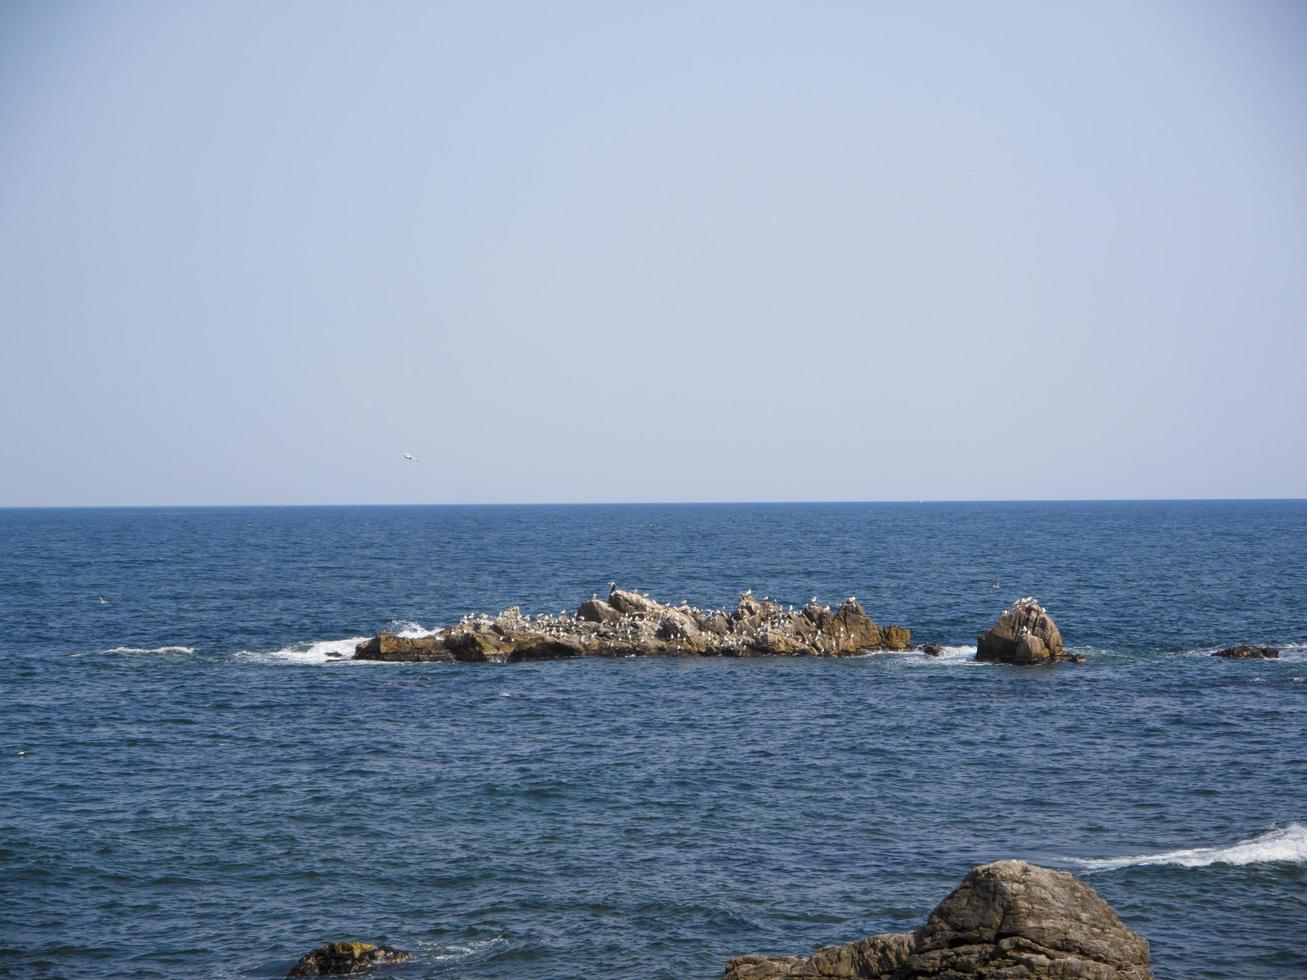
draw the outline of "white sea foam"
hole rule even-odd
[[[1300,864],[1307,863],[1307,826],[1292,821],[1283,828],[1277,828],[1231,846],[1184,849],[1154,854],[1101,859],[1075,859],[1075,863],[1093,870],[1110,870],[1126,867],[1156,865],[1169,865],[1185,867],[1204,867],[1214,864],[1243,865],[1280,862]]]
[[[944,664],[975,664],[977,649],[975,645],[942,646],[938,654],[928,655],[915,648],[902,651],[874,651],[862,656],[901,658],[904,663],[915,666],[926,666]]]
[[[410,621],[397,621],[387,625],[387,630],[401,637],[413,639],[423,638],[436,635],[444,630],[440,628],[430,629]]]
[[[302,664],[320,664],[351,659],[357,645],[369,638],[362,636],[339,639],[293,644],[274,651],[240,651],[235,655],[242,659]]]
[[[505,937],[495,937],[490,939],[458,943],[444,944],[431,950],[428,957],[435,961],[464,960],[507,943]]]
[[[102,652],[112,654],[142,654],[146,655],[155,654],[193,654],[197,651],[192,647],[180,645],[166,645],[158,647],[146,648],[119,646]]]
[[[963,662],[974,661],[978,648],[974,645],[960,645],[958,646],[943,646],[939,654],[932,657],[925,657],[926,661],[943,662]]]

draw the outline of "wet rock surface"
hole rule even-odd
[[[414,958],[412,953],[394,948],[358,942],[334,942],[319,947],[303,955],[289,973],[287,977],[316,976],[336,976],[358,974],[378,965],[408,962]]]
[[[910,980],[914,978],[1000,980],[1146,980],[1151,977],[1148,942],[1128,928],[1094,890],[1070,874],[1017,861],[1002,861],[975,867],[917,930],[909,933],[884,934],[818,950],[811,957],[745,956],[728,962],[723,980],[780,980],[784,978],[843,980]]]
[[[1058,627],[1037,600],[1028,596],[1018,600],[1009,608],[1002,612],[996,625],[977,639],[977,661],[1028,665],[1054,662],[1068,659]]]
[[[732,610],[665,605],[641,593],[614,588],[606,599],[593,598],[583,602],[575,614],[525,616],[516,606],[494,616],[474,615],[431,635],[415,638],[382,632],[357,646],[355,660],[509,662],[593,656],[847,656],[873,650],[908,650],[911,633],[900,626],[878,626],[853,596],[834,608],[813,601],[798,609],[746,591]]]
[[[1268,646],[1239,645],[1223,649],[1212,654],[1212,656],[1228,659],[1279,659],[1280,652],[1278,648]]]

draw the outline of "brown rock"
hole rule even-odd
[[[881,627],[882,642],[885,648],[892,650],[907,650],[911,642],[911,632],[905,628],[894,625]]]
[[[641,616],[657,620],[661,619],[667,608],[654,600],[637,592],[622,590],[614,588],[610,593],[608,602],[618,613],[624,616]]]
[[[576,618],[585,621],[597,623],[613,622],[621,618],[622,614],[609,603],[601,599],[593,598],[582,603],[576,612]]]
[[[566,659],[584,656],[589,652],[577,638],[561,636],[555,637],[545,636],[531,638],[515,643],[507,656],[508,661],[515,662]]]
[[[1127,927],[1093,889],[1070,874],[1016,861],[1002,861],[974,868],[961,883],[932,913],[924,926],[908,934],[887,934],[819,950],[809,958],[746,956],[728,962],[723,980],[778,980],[782,978],[829,978],[833,980],[925,980],[1150,980],[1148,943]]]
[[[760,628],[765,621],[781,615],[781,608],[778,603],[767,599],[760,600],[749,591],[741,594],[736,608],[729,618],[733,630],[746,631]]]
[[[436,635],[418,638],[401,637],[393,633],[383,631],[358,645],[353,658],[363,660],[413,662],[451,661],[457,658],[446,646],[442,636]]]
[[[607,601],[592,599],[582,603],[575,616],[525,616],[514,606],[495,616],[473,615],[431,637],[411,639],[384,632],[356,647],[355,658],[399,661],[450,660],[473,662],[500,662],[570,658],[591,655],[614,657],[662,655],[739,656],[776,655],[848,656],[867,650],[909,648],[910,632],[897,626],[879,628],[856,600],[850,599],[834,611],[812,604],[797,612],[767,598],[759,599],[747,591],[729,615],[722,610],[700,610],[685,604],[671,608],[637,592],[613,589]]]
[[[1017,664],[1037,664],[1064,659],[1065,653],[1059,629],[1040,604],[1030,596],[1017,601],[1011,608],[1001,612],[997,625],[978,638],[977,661]]]
[[[943,650],[942,645],[935,643],[926,643],[919,647],[920,652],[928,656],[936,657],[941,655]]]

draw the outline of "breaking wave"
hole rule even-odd
[[[158,654],[195,654],[196,648],[180,645],[165,645],[160,647],[146,648],[121,646],[102,651],[107,654],[139,654],[143,655]]]
[[[354,636],[339,639],[301,642],[270,651],[238,651],[234,656],[247,660],[301,664],[322,664],[351,660],[357,645],[371,638],[370,636]],[[411,621],[393,621],[385,626],[385,630],[402,637],[415,639],[435,635],[441,629],[429,629]]]
[[[925,659],[937,662],[963,662],[974,661],[978,648],[974,645],[943,646],[939,654]]]
[[[1186,867],[1203,867],[1215,864],[1242,865],[1269,863],[1307,863],[1307,826],[1297,822],[1292,822],[1284,826],[1227,847],[1216,847],[1183,849],[1155,854],[1102,859],[1074,859],[1077,864],[1092,870],[1109,870],[1134,866],[1167,865]]]
[[[428,955],[431,960],[438,961],[463,960],[483,954],[502,946],[507,945],[507,940],[503,937],[496,937],[490,939],[471,941],[464,943],[449,943],[432,950]]]
[[[357,645],[369,637],[363,636],[295,644],[271,651],[240,651],[235,655],[242,659],[270,662],[277,662],[303,664],[320,664],[347,660],[352,656]]]

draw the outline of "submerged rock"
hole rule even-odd
[[[375,965],[407,962],[413,959],[413,953],[393,948],[358,942],[337,942],[324,945],[305,954],[289,972],[288,977],[313,976],[333,976],[357,974]]]
[[[525,616],[515,606],[496,616],[471,616],[433,635],[415,639],[384,632],[358,645],[354,657],[363,660],[503,662],[570,658],[591,655],[615,657],[660,655],[681,656],[848,656],[868,650],[905,650],[911,643],[910,631],[898,626],[879,627],[853,597],[834,609],[813,602],[798,610],[765,597],[759,599],[746,591],[732,611],[699,609],[689,605],[669,606],[640,593],[613,588],[606,600],[593,598],[582,603],[575,615]]]
[[[978,638],[976,661],[1029,665],[1045,663],[1067,659],[1060,632],[1052,619],[1034,597],[1026,597],[1016,601],[1012,606],[1002,612],[996,625]]]
[[[1212,656],[1230,659],[1279,659],[1280,652],[1278,648],[1267,646],[1238,645],[1220,650],[1212,654]]]
[[[1125,926],[1109,905],[1094,890],[1070,874],[1012,860],[975,867],[931,914],[925,924],[913,932],[873,936],[849,944],[822,948],[809,957],[745,956],[728,962],[723,980],[780,980],[784,978],[843,980],[912,980],[916,978],[987,980],[1149,980],[1149,943]]]

